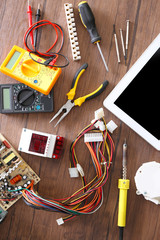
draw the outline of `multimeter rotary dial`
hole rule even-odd
[[[42,106],[40,102],[40,93],[33,89],[32,89],[25,85],[21,84],[14,86],[14,93],[13,91],[14,99],[14,105],[15,111],[19,110],[23,111],[27,111],[40,110]]]
[[[28,107],[32,105],[34,103],[36,95],[35,94],[33,90],[31,89],[23,89],[19,91],[17,97],[17,101],[21,106],[25,107],[29,106]]]

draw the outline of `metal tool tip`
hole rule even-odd
[[[40,9],[41,5],[42,4],[38,3],[38,9]]]
[[[115,34],[116,33],[115,28],[115,24],[113,24],[113,33]]]
[[[123,145],[125,147],[127,147],[127,142],[125,137]]]

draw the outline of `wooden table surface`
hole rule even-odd
[[[0,114],[0,131],[17,150],[18,148],[22,127],[40,131],[60,135],[65,138],[64,151],[62,158],[59,161],[21,153],[21,155],[25,160],[41,178],[37,188],[40,195],[49,198],[61,198],[70,195],[75,190],[81,186],[81,180],[77,179],[76,180],[70,179],[68,172],[69,162],[69,148],[72,141],[82,128],[89,124],[94,117],[94,111],[102,107],[103,101],[128,70],[143,52],[146,48],[159,33],[160,25],[159,15],[160,9],[160,1],[154,0],[134,0],[130,1],[122,0],[102,0],[100,1],[88,0],[96,19],[97,28],[102,38],[101,47],[109,68],[109,73],[106,72],[100,56],[97,47],[90,43],[90,39],[88,34],[81,23],[78,13],[78,0],[68,2],[73,4],[81,54],[81,60],[76,62],[72,60],[70,45],[64,8],[64,0],[55,1],[51,0],[31,0],[34,15],[40,2],[42,13],[42,18],[58,23],[63,27],[65,35],[64,46],[61,53],[69,57],[70,63],[68,67],[62,70],[62,73],[54,87],[54,113],[18,114]],[[9,209],[8,214],[4,221],[0,225],[0,240],[39,240],[43,239],[50,240],[113,240],[118,239],[117,215],[118,199],[118,193],[117,184],[118,180],[121,176],[122,164],[122,145],[126,137],[128,148],[128,177],[131,181],[130,188],[128,194],[127,225],[124,231],[124,240],[156,240],[160,239],[160,211],[159,206],[147,201],[141,196],[137,196],[134,178],[136,171],[144,162],[155,161],[159,162],[160,153],[107,110],[104,108],[106,123],[112,119],[118,126],[117,130],[113,133],[113,137],[115,144],[115,152],[112,166],[110,170],[108,180],[104,187],[104,202],[100,210],[90,216],[83,216],[68,222],[61,226],[57,226],[56,219],[62,217],[61,214],[35,210],[27,206],[21,199],[13,206]],[[28,27],[27,8],[27,1],[17,0],[0,0],[0,62],[1,64],[14,44],[24,48],[23,37],[25,32]],[[70,90],[71,82],[76,71],[86,61],[89,65],[87,70],[82,77],[77,93],[77,97],[95,90],[106,78],[109,82],[109,87],[98,97],[85,103],[80,107],[75,107],[65,119],[54,129],[54,122],[49,125],[49,121],[53,115],[66,101],[66,93]],[[127,66],[125,66],[121,48],[119,30],[121,27],[125,32],[127,19],[130,19],[129,49],[128,54]],[[89,168],[89,161],[90,157],[83,144],[77,150],[78,152],[79,162],[83,165],[88,175],[93,173],[92,167]],[[43,29],[40,41],[41,48],[46,49],[52,44],[53,40],[49,27]],[[117,36],[120,47],[121,63],[117,64],[117,59],[113,31],[113,24],[116,25]],[[0,83],[16,83],[16,80],[12,79],[4,74],[0,73]]]

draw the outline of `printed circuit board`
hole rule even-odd
[[[24,188],[28,188],[32,183],[36,184],[41,180],[38,176],[31,168],[22,158],[12,146],[4,137],[1,133],[0,135],[0,205],[2,209],[6,211],[6,210],[14,204],[17,200],[21,198],[21,190]]]

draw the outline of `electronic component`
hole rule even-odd
[[[5,211],[4,214],[6,214],[6,210],[14,204],[17,200],[21,198],[21,191],[19,191],[23,188],[26,188],[33,184],[37,184],[40,180],[38,176],[29,166],[16,151],[11,145],[3,136],[4,135],[0,134],[0,144],[1,150],[3,146],[3,150],[0,153],[0,207]],[[0,222],[1,220],[1,211],[0,213]]]
[[[5,164],[9,166],[10,164],[11,166],[12,161],[14,161],[18,159],[17,155],[16,157],[15,154],[11,151],[8,153],[3,157],[2,158],[2,159],[4,163]]]
[[[52,112],[53,110],[53,88],[51,91],[48,95],[45,95],[21,83],[17,84],[6,84],[0,85],[0,112],[3,113],[23,113],[48,112]]]
[[[138,196],[142,194],[146,200],[148,200],[156,204],[160,204],[160,184],[159,186],[160,178],[160,163],[153,161],[151,162],[143,163],[141,167],[137,170],[135,177],[135,182],[137,190],[136,192]]]
[[[20,182],[22,178],[21,175],[17,174],[19,175],[17,175],[10,180],[10,183],[13,185],[19,182],[19,180]]]
[[[51,134],[35,131],[29,129],[23,128],[22,131],[21,137],[18,150],[24,152],[31,154],[40,156],[45,157],[57,159],[60,158],[61,152],[62,154],[63,142],[64,141],[63,137],[58,136]]]
[[[64,5],[66,16],[68,29],[70,41],[71,47],[72,52],[73,60],[79,60],[81,59],[78,40],[75,24],[75,22],[73,10],[73,5],[69,3],[65,3]]]
[[[54,67],[50,68],[38,63],[38,62],[42,63],[46,61],[42,58],[33,54],[32,55],[36,61],[33,61],[30,57],[29,52],[15,45],[13,47],[8,55],[2,64],[0,68],[1,72],[19,81],[40,92],[46,95],[48,95],[56,82],[61,73],[61,69],[57,67]]]

